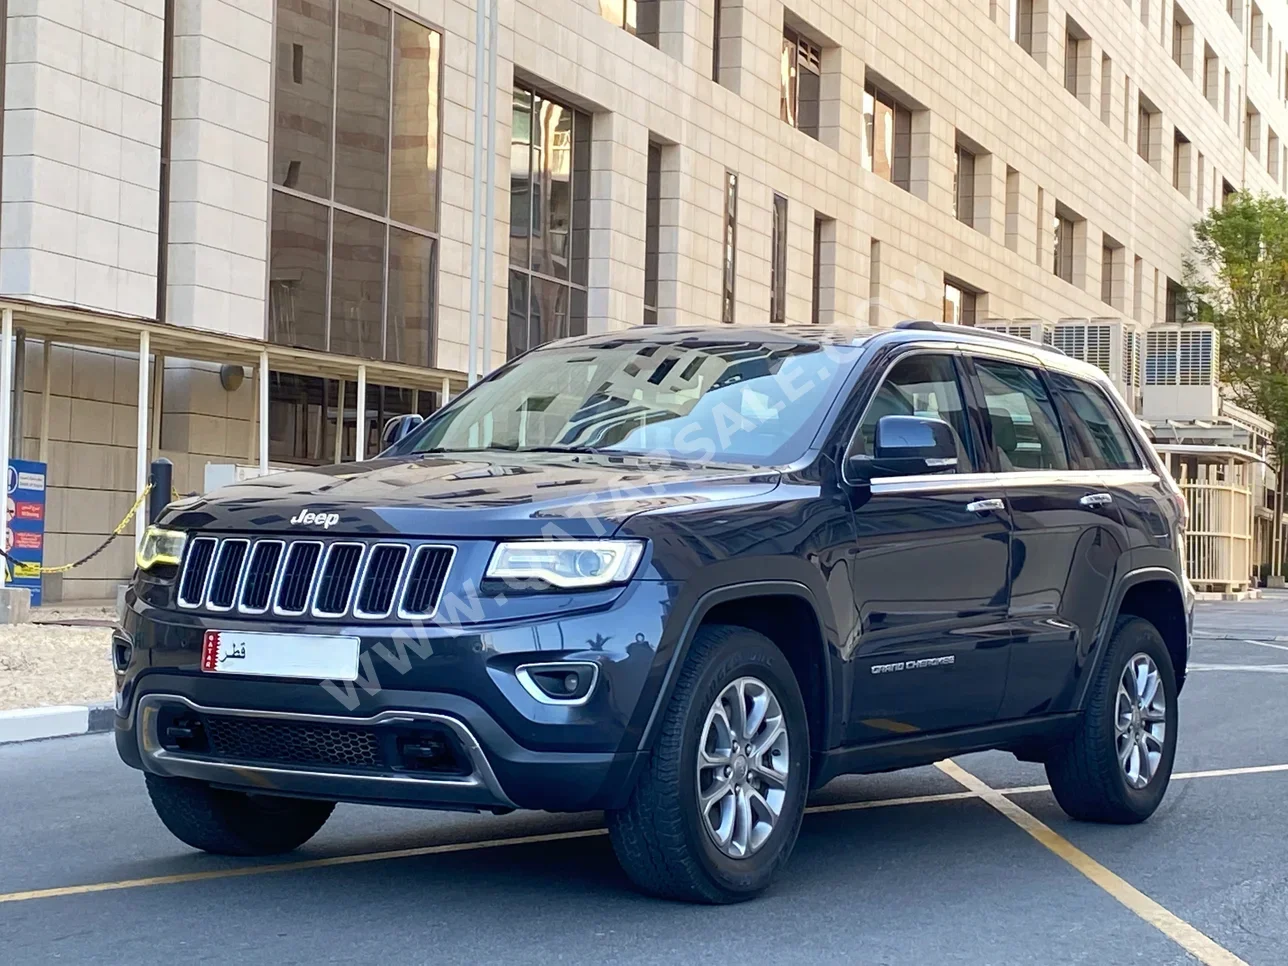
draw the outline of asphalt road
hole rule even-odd
[[[293,857],[260,862],[217,858],[192,852],[169,836],[151,812],[140,776],[118,762],[108,735],[0,747],[0,963],[419,963],[709,963],[988,964],[1216,963],[1284,966],[1288,957],[1288,649],[1267,639],[1288,634],[1288,596],[1260,603],[1204,606],[1193,660],[1198,667],[1182,697],[1178,773],[1200,773],[1175,781],[1161,810],[1143,827],[1101,827],[1068,821],[1046,790],[1015,792],[1006,797],[1074,848],[1060,855],[936,767],[838,781],[816,795],[790,868],[769,895],[740,907],[708,908],[655,901],[634,894],[617,868],[597,815],[518,813],[502,818],[341,806],[323,832]],[[1043,769],[994,753],[961,757],[956,763],[997,790],[1045,784]],[[1173,937],[1191,927],[1215,943],[1199,960]],[[1150,899],[1163,908],[1170,935],[1146,921]],[[1271,771],[1205,774],[1254,766],[1286,766]],[[523,836],[555,836],[536,842],[505,842]]]

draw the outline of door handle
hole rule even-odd
[[[968,503],[966,509],[971,512],[978,513],[984,513],[1005,510],[1005,502],[1001,499],[993,498],[978,500]]]
[[[1093,508],[1108,506],[1113,502],[1113,498],[1111,494],[1107,493],[1093,493],[1083,496],[1079,501],[1082,506]]]

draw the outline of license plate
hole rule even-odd
[[[207,630],[204,635],[201,668],[205,672],[327,680],[353,681],[357,679],[359,666],[359,639],[355,637],[262,633]]]

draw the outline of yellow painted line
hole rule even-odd
[[[1159,930],[1206,966],[1249,966],[1244,961],[1137,889],[1125,880],[1089,856],[1024,809],[951,760],[937,762],[935,766],[975,794],[1138,916]]]
[[[367,863],[442,854],[590,838],[606,834],[606,829],[596,828],[565,832],[463,842],[240,867],[4,893],[0,893],[0,904],[166,885],[171,885]],[[810,806],[806,814],[820,814],[965,800],[981,797],[977,790]],[[1215,777],[1288,771],[1288,764],[1174,774],[1173,779]],[[999,789],[994,794],[1005,796],[1049,791],[1049,786],[1039,785]]]

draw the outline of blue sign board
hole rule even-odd
[[[14,459],[9,462],[7,481],[7,499],[6,510],[8,523],[5,536],[7,583],[12,586],[29,588],[33,607],[41,604],[41,568],[43,564],[43,543],[45,524],[46,492],[46,463]]]

